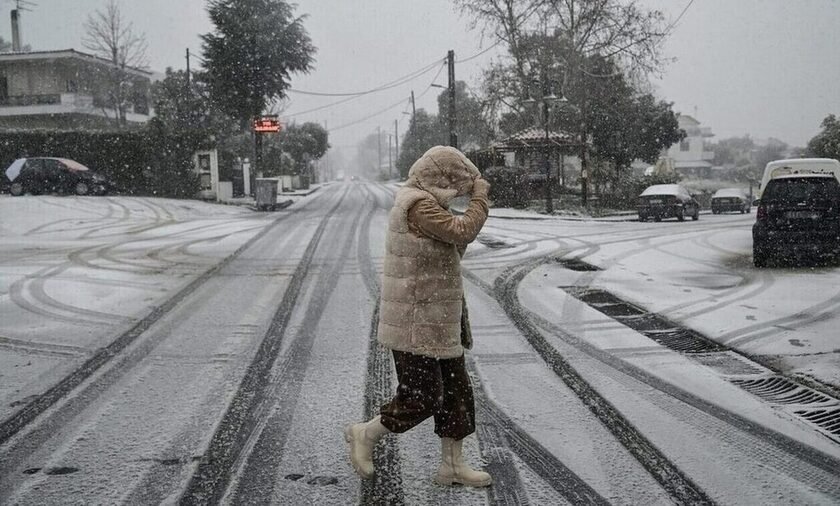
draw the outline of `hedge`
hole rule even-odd
[[[0,132],[0,170],[7,185],[5,170],[15,159],[36,156],[69,158],[79,162],[112,181],[121,191],[129,194],[174,197],[194,197],[199,189],[199,181],[193,169],[192,155],[195,151],[207,147],[206,135],[201,132],[166,132],[162,128],[152,125],[140,130],[111,132],[99,131],[14,131]]]

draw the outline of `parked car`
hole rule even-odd
[[[778,176],[769,180],[758,202],[756,221],[753,227],[753,259],[755,267],[766,267],[770,261],[792,259],[802,254],[810,254],[820,256],[830,255],[835,256],[840,252],[840,183],[833,174],[795,174]]]
[[[711,209],[713,214],[719,214],[725,212],[734,212],[738,211],[742,214],[751,212],[751,203],[747,195],[741,189],[735,188],[719,189],[712,197],[711,202]]]
[[[114,185],[102,176],[73,160],[63,158],[41,157],[16,159],[6,170],[6,175],[10,181],[9,190],[14,197],[29,193],[35,194],[55,192],[68,193],[72,192],[78,195],[97,194],[104,194],[114,190]]]
[[[637,208],[639,221],[646,221],[649,217],[659,222],[664,218],[676,217],[681,222],[689,215],[693,220],[699,220],[699,204],[688,192],[685,188],[678,184],[662,184],[650,186],[641,193],[637,200]]]

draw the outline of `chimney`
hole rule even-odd
[[[19,10],[15,9],[11,11],[12,39],[12,50],[15,52],[22,52],[20,25],[20,15]]]

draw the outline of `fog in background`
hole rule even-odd
[[[665,47],[666,56],[676,59],[653,81],[659,96],[674,103],[677,112],[694,115],[720,138],[748,134],[760,139],[772,136],[794,145],[804,145],[819,129],[820,122],[828,113],[840,113],[840,2],[833,0],[695,0],[676,25]],[[444,59],[447,49],[455,49],[457,61],[477,54],[496,42],[469,28],[469,19],[460,16],[449,0],[301,0],[297,12],[308,15],[305,25],[318,50],[313,73],[294,77],[292,88],[307,91],[335,93],[365,91]],[[418,106],[436,113],[436,95],[443,90],[429,87],[439,68],[435,67],[403,86],[364,96],[323,110],[304,114],[298,113],[341,100],[341,97],[313,97],[291,93],[282,117],[289,120],[327,122],[333,147],[350,147],[379,127],[392,133],[397,118],[401,136],[408,126],[409,92],[414,88]],[[147,36],[151,70],[162,73],[166,67],[184,68],[186,47],[200,57],[200,34],[212,29],[203,0],[121,0],[122,14]],[[23,41],[35,50],[74,49],[82,51],[83,23],[89,13],[104,7],[105,0],[34,0],[37,6],[23,14]],[[476,58],[456,65],[456,77],[478,90],[481,72],[502,49],[501,45]],[[644,4],[663,11],[668,19],[675,20],[690,0],[643,0]],[[3,11],[0,36],[10,41],[10,0],[0,0]],[[394,107],[370,119],[359,120],[389,106]],[[446,85],[445,68],[435,82]],[[194,58],[194,68],[201,64]]]

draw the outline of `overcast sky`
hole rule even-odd
[[[754,138],[776,137],[795,145],[804,145],[819,129],[820,122],[828,113],[840,113],[840,0],[694,0],[666,43],[666,55],[675,59],[655,82],[660,98],[674,102],[676,111],[694,115],[720,138],[750,133]],[[442,65],[447,49],[455,49],[456,61],[476,54],[493,44],[493,40],[482,40],[479,31],[469,29],[469,20],[458,15],[449,0],[300,0],[297,12],[309,14],[305,24],[318,50],[315,68],[309,75],[295,77],[292,84],[298,90],[332,93],[356,92],[376,87],[438,62]],[[417,106],[435,111],[438,89],[428,88],[440,67],[436,66],[402,86],[365,96],[312,113],[295,114],[342,99],[291,94],[286,113],[291,120],[327,122],[334,146],[350,146],[379,127],[391,132],[397,119],[401,136],[407,125],[408,97],[412,88],[417,95]],[[148,39],[152,70],[161,71],[166,67],[184,68],[186,47],[200,54],[199,34],[212,29],[204,8],[205,0],[120,0],[123,12]],[[88,14],[104,5],[106,0],[33,0],[37,5],[23,15],[24,41],[36,50],[81,48],[82,24]],[[456,77],[477,88],[481,71],[497,54],[495,50],[456,66]],[[669,19],[676,19],[690,0],[643,0],[646,5],[662,10]],[[10,39],[9,12],[14,0],[0,0],[4,13],[0,36]],[[435,79],[437,84],[446,84],[446,69]],[[394,105],[390,109],[365,121],[358,120]]]

